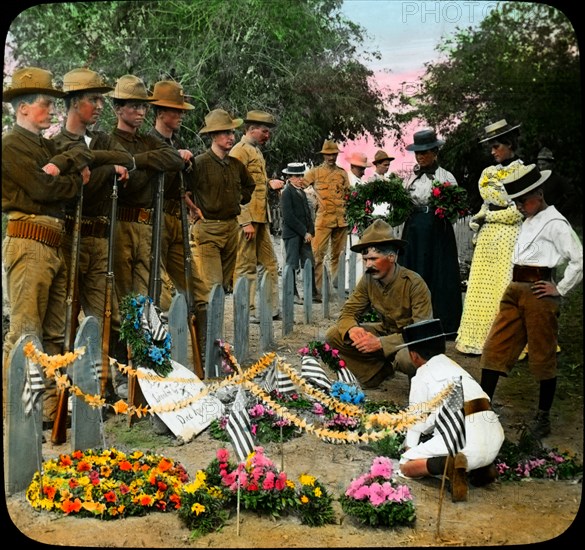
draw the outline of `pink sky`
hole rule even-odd
[[[369,162],[372,162],[375,154],[379,147],[374,144],[372,138],[364,137],[359,139],[346,142],[341,145],[342,152],[339,154],[337,164],[348,171],[350,167],[348,161],[352,153],[358,151],[366,154]],[[382,149],[391,156],[395,157],[390,166],[390,171],[397,172],[410,172],[414,164],[414,154],[403,149],[401,144],[395,143],[393,139],[388,138],[384,143]],[[395,90],[402,88],[404,83],[408,86],[415,86],[423,71],[420,70],[407,73],[396,74],[383,72],[376,72],[376,81],[381,88],[391,88]],[[415,121],[407,126],[406,131],[406,136],[409,136],[407,144],[412,142],[411,138],[414,132],[423,127],[425,125]],[[374,167],[366,168],[365,180],[374,173]]]

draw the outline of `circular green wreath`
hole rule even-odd
[[[367,183],[358,185],[346,196],[346,217],[351,233],[361,235],[366,228],[376,219],[381,219],[387,222],[390,226],[395,227],[403,223],[412,211],[413,205],[411,197],[404,188],[402,179],[393,173],[383,179],[377,179]],[[383,203],[388,203],[388,209],[386,215],[372,215],[375,206]]]

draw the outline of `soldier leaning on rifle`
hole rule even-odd
[[[104,93],[114,90],[112,86],[107,85],[97,73],[86,68],[77,68],[66,74],[63,80],[63,90],[66,94],[64,99],[67,115],[65,126],[53,139],[61,149],[73,143],[83,142],[93,151],[94,159],[90,166],[91,172],[90,180],[83,192],[81,230],[78,269],[78,293],[80,306],[86,316],[92,315],[102,324],[104,315],[106,284],[108,269],[108,238],[112,188],[114,176],[122,185],[128,178],[128,169],[135,167],[132,155],[107,133],[90,129],[97,121],[105,105]],[[74,217],[78,199],[74,199],[66,204],[65,231],[63,249],[68,269],[72,267],[72,249],[75,221]],[[119,314],[117,301],[113,295],[110,305],[113,318],[118,319]]]
[[[193,162],[194,154],[183,142],[178,134],[183,119],[187,111],[194,109],[193,105],[184,101],[184,94],[182,86],[178,83],[173,81],[160,81],[155,84],[153,91],[153,99],[150,103],[153,107],[155,123],[149,134],[163,141],[177,150],[184,163],[182,172],[173,171],[165,173],[164,202],[164,223],[161,244],[161,259],[168,278],[178,292],[184,293],[186,287],[185,278],[184,255],[185,244],[183,240],[181,216],[181,176],[186,190],[191,188],[191,180],[193,176]],[[192,292],[201,282],[192,263],[192,277],[191,286]],[[166,310],[171,305],[161,302],[161,309]]]
[[[63,97],[64,93],[53,86],[51,72],[35,67],[26,67],[14,71],[11,84],[3,93],[3,101],[11,103],[15,113],[16,125],[2,138],[2,209],[8,216],[7,234],[3,244],[3,258],[7,275],[7,289],[11,310],[10,327],[4,343],[4,364],[18,338],[25,333],[35,334],[43,344],[43,350],[50,355],[62,353],[65,323],[65,304],[67,288],[67,271],[61,243],[64,231],[65,203],[78,195],[82,185],[89,181],[90,173],[88,166],[93,161],[93,155],[84,143],[79,143],[60,153],[55,142],[42,137],[41,132],[48,128],[55,113],[54,97]],[[44,394],[43,422],[47,428],[54,420],[57,403],[55,383]],[[3,380],[5,384],[7,369],[3,369]]]
[[[128,181],[120,186],[118,203],[116,227],[116,241],[114,265],[116,291],[119,301],[130,293],[148,294],[151,265],[152,223],[154,215],[154,202],[160,172],[181,171],[185,164],[177,150],[155,137],[138,133],[138,129],[143,125],[152,97],[148,95],[145,84],[137,76],[125,75],[118,79],[114,90],[106,95],[112,98],[118,126],[113,130],[113,137],[127,150],[133,155],[137,169],[130,171]],[[120,361],[127,363],[125,344],[119,342],[114,356]],[[121,398],[127,397],[127,384],[121,382],[116,391]],[[119,332],[119,327],[112,324],[112,337]]]

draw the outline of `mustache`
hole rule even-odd
[[[376,273],[379,271],[375,268],[371,267],[366,269],[366,273]]]

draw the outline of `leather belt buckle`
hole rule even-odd
[[[148,224],[150,221],[150,211],[146,210],[147,209],[140,208],[138,214],[137,220],[138,222]]]

